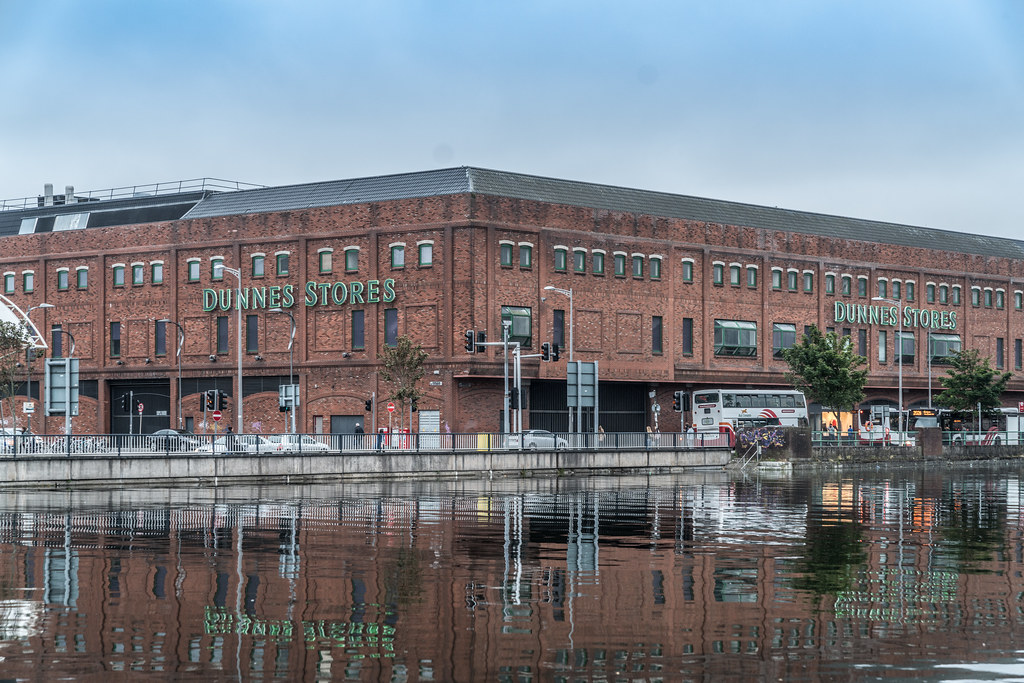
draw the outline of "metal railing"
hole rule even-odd
[[[608,450],[680,450],[730,447],[728,434],[650,433],[646,432],[580,433],[525,433],[414,433],[266,435],[262,434],[138,435],[118,434],[96,435],[54,435],[12,434],[0,435],[0,456],[105,456],[174,454],[217,455],[300,453],[368,454],[381,452],[555,450],[589,451]]]
[[[124,199],[206,191],[229,192],[266,187],[261,185],[214,178],[200,178],[88,191],[74,191],[73,201],[58,192],[54,196],[54,205],[58,206],[118,199]],[[30,197],[0,200],[0,211],[13,210],[23,210],[43,207],[45,199],[44,194]]]

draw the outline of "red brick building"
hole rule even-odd
[[[524,426],[566,430],[566,364],[571,338],[575,360],[600,363],[599,422],[607,430],[642,430],[653,423],[652,404],[665,406],[658,427],[678,430],[683,416],[670,410],[673,391],[715,386],[784,386],[785,363],[778,354],[812,324],[846,334],[870,363],[867,402],[895,404],[898,371],[896,307],[872,299],[892,299],[904,308],[902,374],[906,406],[927,404],[929,380],[938,393],[944,358],[957,348],[976,348],[1003,369],[1020,370],[1024,332],[1024,242],[1013,240],[463,167],[443,170],[283,187],[240,189],[210,182],[137,188],[121,193],[45,195],[30,201],[4,202],[0,217],[2,292],[24,311],[43,302],[54,306],[31,311],[31,320],[51,340],[51,354],[67,354],[72,337],[81,368],[80,413],[73,421],[74,432],[119,432],[152,430],[180,424],[200,432],[213,427],[200,395],[213,388],[230,396],[222,425],[234,421],[241,391],[246,431],[285,432],[288,417],[278,409],[278,390],[294,376],[300,388],[299,431],[346,432],[373,419],[387,427],[389,386],[380,379],[379,350],[406,334],[429,354],[412,430],[499,431],[504,393],[504,356],[494,345],[472,354],[464,350],[466,330],[484,331],[488,342],[500,341],[504,318],[526,354],[539,354],[543,341],[561,345],[560,361],[522,360]],[[242,328],[243,387],[237,387],[238,317]],[[1024,382],[1014,379],[1004,405],[1024,399]],[[38,398],[42,361],[32,366],[32,396]],[[64,418],[50,417],[44,429],[60,432]],[[183,337],[178,395],[178,324]],[[144,403],[141,420],[125,397]]]

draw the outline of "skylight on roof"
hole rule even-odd
[[[53,232],[61,231],[83,229],[87,227],[89,213],[76,213],[74,214],[65,214],[56,216],[53,228]]]

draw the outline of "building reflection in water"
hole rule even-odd
[[[99,678],[115,672],[190,678],[452,680],[543,680],[580,677],[670,680],[681,677],[829,678],[838,672],[907,677],[935,666],[1014,656],[1022,619],[1022,526],[1019,478],[1002,470],[929,473],[901,470],[895,475],[733,480],[721,472],[673,476],[371,484],[248,490],[180,490],[61,493],[11,492],[0,507],[0,653],[5,677]]]

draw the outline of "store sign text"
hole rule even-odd
[[[307,307],[331,305],[389,303],[395,300],[395,279],[376,280],[326,283],[310,281],[303,287],[303,302]],[[237,291],[238,305],[242,310],[251,310],[273,308],[290,308],[296,304],[296,293],[294,284],[287,284],[280,286],[258,287],[245,287]],[[203,289],[203,312],[218,310],[229,311],[235,307],[236,289]]]
[[[843,323],[892,326],[899,326],[899,306],[881,306],[836,302],[834,308],[834,319],[836,323]],[[957,325],[957,313],[953,311],[941,311],[903,307],[902,327],[913,328],[955,330]]]

